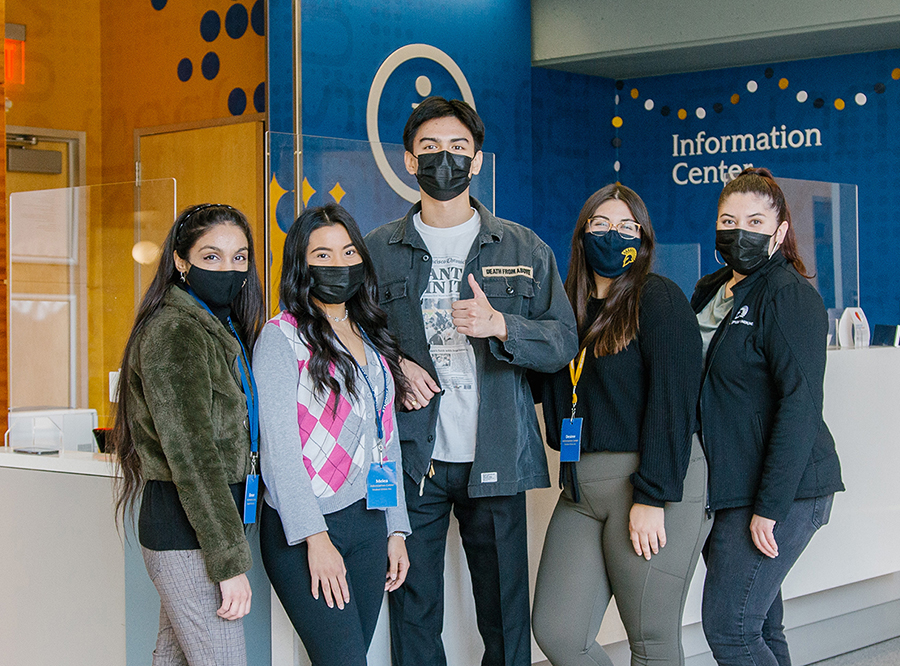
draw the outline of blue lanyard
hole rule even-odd
[[[378,439],[382,442],[384,438],[383,419],[388,391],[387,376],[387,372],[381,358],[380,354],[373,344],[364,330],[360,328],[361,335],[375,353],[382,371],[383,383],[383,393],[380,409],[378,405],[376,393],[372,385],[366,372],[360,366],[350,351],[335,333],[335,338],[348,354],[362,375],[370,391],[373,401],[373,405],[375,409],[375,415]],[[379,443],[379,451],[381,451],[381,446]]]
[[[258,390],[246,350],[229,316],[227,320],[230,330],[238,342],[241,350],[241,359],[242,363],[238,363],[242,387],[247,405],[251,443],[251,475],[256,473],[259,444],[259,409],[257,400]],[[196,294],[189,286],[186,291],[210,314],[215,317],[214,313]]]

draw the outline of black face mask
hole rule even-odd
[[[207,270],[191,265],[187,273],[187,283],[199,298],[211,308],[223,308],[231,305],[246,283],[247,271],[215,271]]]
[[[614,278],[624,273],[635,260],[641,243],[640,238],[626,239],[620,236],[616,231],[611,230],[601,237],[590,233],[584,233],[583,244],[587,263],[594,272],[603,277]]]
[[[716,247],[726,264],[739,274],[747,276],[759,269],[769,258],[769,244],[773,234],[769,235],[740,229],[723,229],[716,231]]]
[[[466,155],[443,151],[434,153],[423,153],[417,157],[418,165],[416,176],[418,182],[422,190],[431,197],[439,201],[447,201],[456,197],[466,190],[471,180],[469,173],[473,158]]]
[[[359,290],[365,280],[365,268],[362,262],[354,265],[346,266],[309,266],[311,277],[310,291],[314,297],[323,303],[330,304],[344,303],[353,297]]]

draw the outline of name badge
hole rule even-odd
[[[384,509],[398,506],[397,466],[395,461],[389,461],[382,464],[374,462],[370,464],[367,480],[367,509]]]
[[[245,491],[243,519],[244,524],[252,524],[256,522],[258,496],[259,482],[259,474],[251,474],[247,476]]]
[[[578,417],[573,419],[567,418],[563,419],[561,428],[560,457],[560,462],[576,462],[580,460],[580,448],[582,424],[582,418]]]

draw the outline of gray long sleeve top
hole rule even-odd
[[[342,391],[342,396],[350,404],[353,413],[361,418],[363,424],[357,444],[364,452],[361,472],[348,477],[333,494],[317,497],[305,460],[298,419],[298,394],[319,404],[310,406],[321,411],[322,399],[314,397],[300,385],[310,381],[301,356],[309,356],[308,348],[293,327],[294,339],[289,339],[285,322],[272,320],[263,329],[254,349],[253,366],[260,397],[260,450],[261,470],[265,486],[264,500],[278,512],[289,544],[296,545],[311,535],[327,530],[324,516],[342,509],[366,497],[367,474],[375,449],[376,430],[375,409],[371,394],[362,376],[358,378],[359,396],[353,397]],[[384,449],[387,459],[397,461],[398,507],[386,509],[387,530],[389,534],[394,532],[411,533],[402,486],[402,462],[398,436],[395,425],[387,438]],[[366,345],[367,373],[381,405],[384,382],[378,356]],[[393,384],[389,376],[387,405],[390,411],[393,406]],[[329,394],[329,404],[325,409],[330,416],[334,398]],[[396,425],[396,417],[392,411],[388,418]],[[345,449],[351,448],[344,439],[340,440]],[[348,449],[347,454],[353,457],[356,451]]]

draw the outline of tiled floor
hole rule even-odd
[[[896,638],[842,655],[818,662],[812,666],[900,666],[900,638]]]

